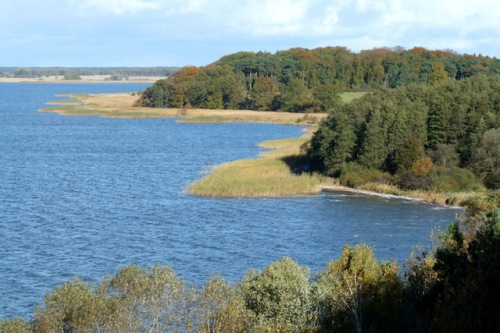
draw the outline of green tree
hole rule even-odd
[[[398,275],[398,268],[396,264],[387,262],[380,263],[376,260],[371,247],[365,244],[361,244],[354,247],[344,246],[342,254],[337,260],[331,261],[319,275],[318,281],[315,285],[315,290],[319,303],[320,322],[324,331],[361,332],[367,331],[398,332],[402,329],[400,318],[402,295],[402,284]]]
[[[318,86],[313,89],[313,94],[314,98],[319,104],[321,109],[317,111],[324,111],[328,112],[333,110],[338,107],[339,107],[342,102],[340,96],[340,91],[338,87],[332,84],[324,84]]]
[[[371,113],[366,124],[366,128],[360,150],[358,159],[360,164],[368,168],[382,169],[389,153],[389,148],[387,144],[387,128],[383,122],[381,111],[376,107]]]
[[[472,166],[474,170],[480,177],[484,181],[485,185],[491,188],[500,188],[500,128],[495,129],[491,129],[487,131],[482,135],[481,140],[475,149],[472,156]]]
[[[295,112],[299,112],[304,111],[304,105],[308,98],[308,91],[304,84],[302,80],[298,79],[292,79],[281,91],[279,98],[280,108],[284,111]]]
[[[431,64],[431,73],[429,79],[430,84],[434,85],[442,83],[448,79],[448,74],[446,70],[445,69],[445,65],[441,62],[434,62],[432,63]]]
[[[95,292],[95,290],[81,279],[76,278],[60,286],[55,288],[53,292],[45,295],[43,306],[36,309],[35,316],[35,332],[78,332],[97,331],[106,326],[110,319],[114,314],[115,304],[104,294]]]
[[[250,330],[253,324],[253,318],[250,311],[246,308],[244,299],[236,289],[223,279],[213,275],[205,284],[203,288],[195,292],[194,309],[193,309],[195,325],[194,329],[198,332],[246,332]]]
[[[127,325],[128,329],[139,329],[140,331],[161,332],[167,330],[170,332],[182,331],[184,326],[186,316],[184,312],[185,310],[186,289],[184,283],[178,279],[176,274],[171,267],[157,264],[149,271],[134,265],[126,267],[120,270],[117,275],[112,278],[109,283],[112,293],[117,293],[124,302],[125,319],[129,320]]]
[[[405,141],[400,144],[396,149],[394,155],[394,159],[391,168],[395,173],[403,173],[410,170],[416,161],[425,156],[425,151],[423,146],[419,138],[415,136],[411,136]]]
[[[435,269],[438,277],[437,289],[438,293],[435,298],[436,309],[432,325],[435,332],[496,332],[500,330],[500,287],[498,283],[500,279],[500,239],[499,234],[500,210],[477,200],[469,205],[466,215],[458,222],[451,225],[446,234],[441,237],[443,244],[437,249]]]
[[[265,268],[262,272],[250,271],[245,276],[241,285],[242,293],[246,303],[247,308],[251,310],[257,317],[263,330],[270,332],[287,331],[292,331],[297,332],[304,331],[308,323],[308,317],[311,304],[310,294],[309,271],[304,267],[300,266],[290,258],[285,257]]]
[[[273,78],[267,77],[257,77],[254,84],[252,89],[249,93],[249,101],[251,109],[255,110],[268,111],[272,110],[274,100],[277,95],[279,91],[279,86],[277,80]]]
[[[313,166],[331,176],[338,176],[345,165],[352,160],[356,145],[356,137],[354,127],[350,124],[346,115],[340,114],[334,116],[327,122],[331,124],[330,127],[322,127],[316,132],[311,141],[311,147],[309,154],[313,162]]]

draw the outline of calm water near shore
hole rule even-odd
[[[314,272],[321,270],[327,262],[339,256],[342,246],[362,242],[372,243],[378,258],[404,260],[417,244],[429,245],[431,228],[446,226],[461,211],[401,200],[378,198],[352,194],[326,194],[293,198],[251,199],[229,199],[203,198],[185,195],[182,190],[217,164],[237,159],[256,157],[261,150],[256,145],[264,140],[301,136],[301,128],[296,126],[257,124],[182,124],[173,119],[108,119],[96,117],[70,117],[38,112],[49,101],[57,99],[56,94],[137,91],[146,88],[147,84],[0,84],[0,319],[18,315],[28,318],[45,293],[76,275],[94,282],[126,265],[135,263],[147,267],[159,262],[172,265],[181,277],[192,283],[203,283],[213,272],[231,280],[239,280],[250,267],[260,269],[284,256],[289,256]]]

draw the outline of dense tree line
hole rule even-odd
[[[394,88],[417,83],[434,84],[448,80],[459,80],[481,74],[493,74],[500,73],[500,59],[471,55],[461,55],[451,51],[432,51],[417,47],[410,50],[399,48],[381,48],[354,53],[344,47],[327,47],[310,50],[298,48],[278,52],[274,54],[263,52],[241,52],[229,55],[205,67],[184,67],[166,81],[159,81],[153,86],[145,91],[138,103],[143,106],[185,108],[211,108],[265,110],[279,110],[295,112],[312,112],[332,110],[339,102],[338,92],[349,90],[370,90],[384,88]]]
[[[123,268],[115,275],[93,285],[76,278],[56,288],[45,296],[43,303],[36,310],[33,321],[18,319],[0,321],[0,331],[4,333],[17,332],[307,332],[492,332],[500,331],[500,211],[498,204],[477,200],[470,202],[466,213],[439,236],[439,246],[428,251],[412,254],[404,267],[392,262],[376,260],[371,247],[365,244],[344,247],[340,256],[326,265],[325,269],[312,277],[307,269],[289,258],[283,258],[260,271],[250,270],[238,284],[231,284],[219,277],[212,277],[202,286],[190,286],[178,277],[171,267],[157,264],[148,270],[134,265]]]
[[[70,74],[81,76],[100,75],[116,75],[142,77],[163,77],[170,76],[179,68],[175,67],[36,67],[28,68],[0,67],[0,77],[33,78],[37,78],[51,76],[64,76]]]
[[[379,177],[384,183],[393,181],[406,188],[430,188],[441,191],[473,190],[477,185],[471,172],[487,186],[493,188],[500,188],[500,93],[500,75],[478,75],[457,81],[449,80],[431,85],[413,84],[393,89],[384,89],[334,109],[311,140],[309,152],[314,168],[332,176],[345,177],[356,175],[369,181]],[[388,176],[397,175],[396,180],[387,178],[375,171],[385,172]],[[364,181],[351,176],[350,182]]]

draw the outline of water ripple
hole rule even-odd
[[[0,288],[0,319],[17,315],[28,317],[46,292],[76,275],[94,282],[130,263],[148,267],[157,262],[172,265],[179,275],[192,283],[202,283],[213,273],[218,273],[231,280],[240,279],[250,267],[260,269],[284,256],[289,256],[316,271],[321,270],[328,261],[337,257],[345,243],[367,242],[374,245],[378,257],[382,259],[404,259],[417,243],[428,244],[431,227],[446,225],[453,218],[457,211],[401,201],[342,194],[273,199],[219,199],[194,197],[183,194],[185,186],[201,176],[207,167],[235,159],[257,157],[257,144],[266,139],[301,136],[300,127],[257,124],[179,124],[173,119],[154,119],[136,120],[87,117],[67,117],[36,112],[45,102],[55,99],[54,95],[69,92],[108,92],[135,87],[127,85],[30,85],[0,84],[0,164],[2,168],[0,180]]]

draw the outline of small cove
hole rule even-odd
[[[0,300],[0,318],[31,315],[35,302],[40,302],[45,292],[77,275],[89,281],[96,281],[126,265],[135,263],[147,267],[157,262],[172,265],[181,277],[192,283],[203,283],[213,272],[231,280],[239,280],[248,268],[260,269],[284,256],[289,256],[314,272],[322,269],[328,261],[338,256],[343,245],[364,242],[373,243],[378,259],[404,260],[417,244],[429,245],[430,229],[450,223],[459,210],[394,199],[339,193],[291,198],[247,199],[200,198],[183,194],[184,188],[214,165],[237,159],[256,157],[261,151],[257,146],[261,141],[302,135],[300,126],[256,124],[182,124],[173,119],[110,119],[94,117],[69,117],[37,112],[58,94],[135,91],[144,89],[148,85],[132,84],[87,85],[83,84],[0,84],[0,161],[2,176],[0,182],[0,234],[3,240],[0,246]]]

